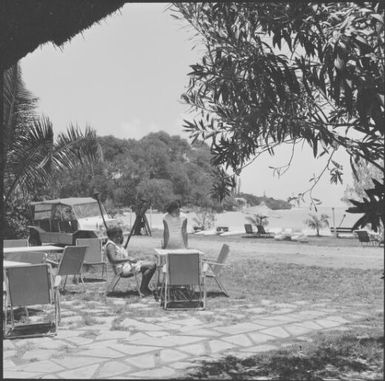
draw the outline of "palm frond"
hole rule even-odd
[[[103,158],[101,146],[97,141],[96,135],[96,131],[87,126],[84,133],[83,133],[79,127],[71,124],[65,133],[59,134],[54,149],[53,156],[53,160],[57,168],[72,168],[77,164],[85,164],[94,162]]]
[[[6,200],[8,200],[17,187],[23,192],[28,192],[33,190],[37,182],[48,182],[51,176],[54,171],[59,171],[65,168],[72,169],[77,164],[92,163],[102,158],[102,151],[100,146],[97,141],[95,130],[87,127],[84,133],[77,127],[70,126],[66,132],[59,135],[56,144],[54,144],[53,128],[50,120],[46,116],[39,119],[34,119],[33,122],[25,132],[17,137],[8,151],[6,168],[5,173],[5,188]]]
[[[53,133],[52,124],[48,118],[35,119],[27,132],[17,137],[12,146],[12,148],[8,153],[7,163],[5,173],[5,187],[6,201],[17,187],[19,187],[26,192],[32,189],[37,179],[40,181],[48,181],[51,168],[53,140]]]
[[[14,65],[11,68],[4,72],[4,84],[3,88],[4,104],[4,111],[3,118],[5,133],[5,137],[4,146],[6,150],[11,147],[16,137],[24,132],[27,127],[32,121],[35,116],[35,111],[37,103],[37,99],[31,92],[26,89],[21,76],[21,70],[19,65]]]

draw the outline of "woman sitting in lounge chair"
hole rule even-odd
[[[107,258],[114,267],[116,272],[123,275],[128,275],[134,272],[142,272],[142,278],[140,290],[143,295],[151,295],[152,293],[148,286],[151,279],[156,269],[156,266],[154,262],[143,260],[138,260],[132,257],[129,257],[126,249],[122,246],[123,240],[123,233],[121,227],[114,227],[107,230],[108,240],[105,247]]]

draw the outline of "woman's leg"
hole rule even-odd
[[[156,270],[156,265],[154,262],[148,261],[143,261],[141,265],[141,266],[142,279],[140,289],[144,291],[148,289],[148,285],[152,277]]]

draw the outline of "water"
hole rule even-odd
[[[249,222],[246,217],[252,216],[256,213],[262,214],[268,216],[268,224],[266,230],[277,232],[281,230],[290,229],[294,231],[302,231],[306,234],[314,234],[314,231],[308,228],[305,221],[309,216],[309,213],[315,213],[307,207],[294,208],[286,210],[282,210],[258,209],[258,207],[254,207],[244,211],[218,213],[216,216],[214,227],[221,226],[225,226],[229,227],[230,232],[237,232],[244,233],[244,224]],[[336,207],[334,210],[336,226],[347,227],[352,227],[355,222],[360,218],[361,214],[351,214],[346,212],[347,207]],[[163,229],[162,217],[163,213],[152,213],[148,210],[147,217],[152,229]],[[334,227],[332,207],[319,207],[316,215],[325,214],[329,216],[329,225]],[[195,212],[186,213],[188,220],[188,231],[192,233],[193,227],[198,224],[194,220],[196,216]],[[321,229],[321,234],[326,235],[330,235],[329,228]],[[126,222],[129,227],[129,213],[126,217]],[[133,215],[130,221],[134,221]]]

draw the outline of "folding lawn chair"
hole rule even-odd
[[[58,265],[57,275],[61,276],[65,276],[65,281],[62,290],[64,292],[67,280],[69,274],[75,276],[73,277],[79,276],[81,282],[83,286],[85,292],[85,287],[81,272],[87,246],[66,246],[63,252],[62,257]],[[52,263],[51,261],[48,263]]]
[[[253,231],[252,225],[250,224],[244,224],[245,231],[247,234],[251,234],[255,233]]]
[[[85,254],[85,258],[83,263],[83,267],[92,265],[102,265],[102,279],[104,279],[104,271],[107,267],[107,263],[104,258],[103,253],[101,240],[97,238],[83,238],[76,240],[76,246],[87,246]]]
[[[28,240],[26,239],[7,239],[3,241],[3,246],[4,248],[19,247],[25,247],[29,246]]]
[[[229,295],[226,289],[220,279],[220,273],[222,272],[223,268],[226,264],[225,263],[228,257],[230,252],[230,248],[227,244],[223,244],[217,259],[216,262],[208,261],[204,260],[204,271],[206,278],[210,278],[215,280],[218,286],[224,294],[228,297]]]
[[[4,314],[4,338],[12,339],[18,338],[44,336],[49,335],[49,336],[56,335],[58,325],[60,321],[60,295],[58,291],[58,287],[60,283],[60,276],[53,277],[51,266],[48,264],[38,264],[25,266],[9,267],[5,269],[5,274],[6,294],[4,300],[6,304]],[[55,314],[54,322],[51,321],[43,323],[25,324],[15,324],[14,307],[25,307],[28,314],[27,306],[38,305],[49,305],[54,305]],[[11,327],[7,332],[7,322],[8,308],[9,306],[11,319]]]
[[[166,263],[163,268],[164,273],[162,291],[161,296],[163,308],[167,310],[176,309],[198,309],[203,310],[206,306],[206,297],[205,278],[202,272],[202,263],[199,253],[177,254],[170,254],[166,254]]]
[[[47,261],[47,253],[41,252],[25,252],[19,251],[21,252],[11,253],[4,253],[4,259],[8,261],[15,262],[20,262],[28,264],[39,264],[46,263]],[[27,317],[28,315],[28,310],[25,306],[25,310]]]
[[[274,234],[272,233],[266,232],[264,227],[263,225],[259,225],[257,226],[258,232],[258,236],[262,238],[274,238]]]
[[[366,230],[355,230],[355,234],[356,233],[360,243],[361,243],[361,246],[364,246],[364,244],[374,246],[379,246],[380,241],[371,236]]]
[[[259,234],[257,232],[253,231],[253,226],[250,224],[244,224],[244,228],[245,228],[246,235],[243,235],[242,238],[258,238],[259,236]]]
[[[112,269],[109,272],[107,267],[106,276],[106,285],[105,294],[107,295],[113,291],[121,279],[126,279],[135,278],[136,288],[140,297],[144,296],[143,295],[140,290],[140,286],[138,277],[137,272],[133,270],[131,273],[127,274],[123,274],[117,271],[116,268],[111,261],[108,255],[107,253],[107,255],[108,263]],[[108,279],[108,275],[111,271],[114,274],[112,279],[110,280]]]

